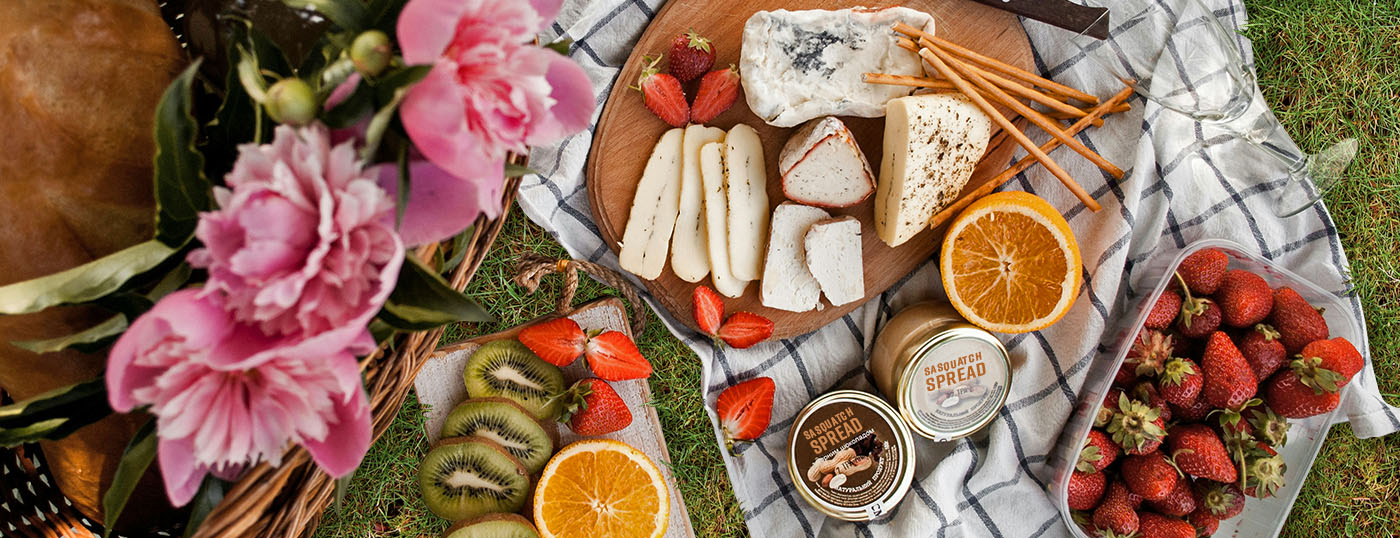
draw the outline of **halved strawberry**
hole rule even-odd
[[[689,122],[690,110],[679,80],[669,74],[660,73],[657,66],[661,58],[646,57],[642,60],[646,64],[639,78],[637,86],[633,87],[643,93],[644,106],[672,127],[683,127]]]
[[[759,315],[747,312],[738,312],[729,317],[719,329],[717,333],[718,337],[730,346],[741,349],[750,347],[769,338],[773,334],[775,326],[773,322]]]
[[[652,366],[628,336],[618,331],[608,331],[589,339],[586,345],[585,357],[590,368],[596,376],[608,381],[616,381],[647,378],[652,374]]]
[[[700,124],[707,123],[730,108],[736,101],[739,93],[740,79],[737,69],[732,65],[727,69],[719,69],[705,74],[701,80],[695,99],[691,108],[691,121]]]
[[[567,366],[584,353],[588,337],[577,322],[567,317],[528,326],[519,333],[518,340],[542,359],[557,366]]]
[[[754,441],[766,431],[770,423],[775,387],[774,381],[767,377],[758,377],[727,388],[719,396],[716,403],[716,408],[726,439],[726,444],[732,453],[734,441]]]
[[[596,378],[586,378],[580,380],[561,396],[564,400],[564,410],[558,421],[567,423],[572,431],[579,435],[590,436],[604,435],[626,428],[632,422],[632,416],[624,401],[607,382]]]
[[[712,337],[717,336],[723,319],[724,307],[722,298],[716,291],[701,284],[694,289],[692,298],[694,319],[703,333]]]

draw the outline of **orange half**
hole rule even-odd
[[[669,520],[669,491],[659,469],[644,453],[622,442],[604,439],[577,441],[563,448],[548,462],[537,484],[533,507],[535,524],[542,538],[660,538],[665,534]]]
[[[951,304],[969,321],[987,330],[1008,333],[1024,333],[1048,327],[1063,317],[1074,303],[1081,283],[1082,264],[1079,249],[1068,223],[1051,204],[1033,194],[1013,191],[992,194],[973,203],[953,221],[946,234],[942,247],[940,266],[943,283]]]

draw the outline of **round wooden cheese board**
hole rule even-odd
[[[738,64],[743,26],[750,15],[759,10],[842,9],[853,5],[835,0],[670,0],[654,18],[625,63],[607,99],[593,141],[586,170],[586,183],[591,211],[606,244],[618,253],[636,188],[654,144],[670,127],[645,108],[640,93],[628,87],[635,84],[643,66],[642,56],[666,54],[674,36],[691,28],[712,40],[717,51],[716,67]],[[925,231],[897,248],[889,248],[874,232],[873,197],[850,208],[828,210],[835,216],[853,215],[861,221],[866,299],[837,307],[822,299],[822,309],[799,313],[764,307],[760,301],[760,281],[750,282],[741,298],[726,300],[726,312],[750,311],[775,321],[775,338],[793,337],[816,330],[885,291],[938,252],[942,230]],[[1020,68],[1035,71],[1030,44],[1016,15],[964,0],[917,0],[905,2],[877,0],[860,3],[870,7],[901,5],[933,14],[938,36]],[[762,139],[767,171],[767,193],[772,208],[785,201],[777,171],[779,151],[794,129],[769,126],[750,111],[742,94],[734,106],[709,124],[726,129],[743,122],[755,128]],[[679,279],[667,263],[659,279],[644,281],[651,294],[678,320],[694,328],[691,299],[695,285],[712,285],[708,277],[694,284]],[[878,177],[885,119],[843,117]],[[1005,136],[1003,143],[987,152],[963,192],[970,191],[1007,168],[1017,144]],[[693,97],[695,83],[691,83],[686,94]]]

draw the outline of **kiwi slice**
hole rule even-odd
[[[547,429],[555,426],[541,424],[530,412],[512,401],[504,398],[476,398],[467,400],[456,406],[446,418],[441,434],[443,438],[472,436],[488,439],[497,443],[513,456],[520,460],[531,474],[539,472],[545,465],[553,453],[555,444]]]
[[[560,402],[554,397],[564,391],[564,378],[561,370],[537,356],[517,340],[510,339],[491,342],[481,346],[469,358],[464,368],[463,377],[470,398],[503,397],[516,402],[538,419],[552,420],[559,414]]]
[[[434,514],[453,521],[466,519],[497,512],[514,512],[520,510],[528,499],[530,484],[528,472],[521,462],[493,441],[474,437],[459,437],[440,440],[426,456],[419,469],[419,483],[424,502]]]
[[[490,514],[473,519],[459,522],[450,527],[444,534],[442,538],[540,538],[537,530],[529,520],[517,514]]]

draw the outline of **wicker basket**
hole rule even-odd
[[[280,468],[261,463],[228,489],[222,499],[192,536],[199,537],[263,537],[292,538],[312,535],[323,513],[334,497],[335,481],[316,466],[305,449],[295,446],[285,454]],[[87,519],[55,488],[36,445],[29,445],[0,456],[0,535],[42,538],[80,538],[105,536],[100,523]],[[389,427],[409,393],[419,370],[440,341],[443,329],[399,335],[360,362],[372,414],[372,438],[377,440]],[[458,290],[464,289],[476,272],[500,231],[520,183],[520,178],[509,178],[504,188],[502,213],[497,219],[478,218],[464,258],[449,281]],[[415,252],[422,260],[431,260],[439,245],[428,245]],[[514,162],[524,165],[525,156],[512,156]],[[159,536],[180,535],[172,531],[155,533]]]

